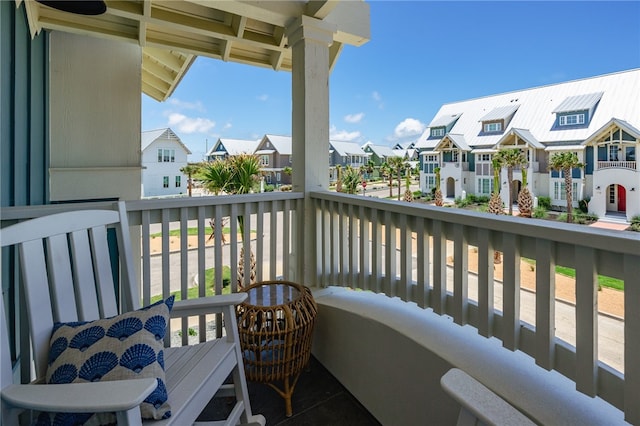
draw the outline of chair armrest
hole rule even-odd
[[[463,410],[467,410],[474,417],[486,425],[535,426],[535,423],[499,396],[462,370],[455,368],[451,368],[441,379],[441,385],[443,389],[461,405]],[[458,424],[461,424],[460,419]]]
[[[203,315],[222,312],[225,308],[242,303],[248,296],[246,293],[231,293],[233,294],[218,295],[214,296],[191,299],[176,301],[173,306],[171,313],[171,318],[189,317],[187,316]]]
[[[82,383],[58,384],[12,384],[2,390],[2,399],[10,405],[16,407],[41,411],[54,412],[89,413],[102,412],[116,412],[129,410],[141,404],[147,396],[155,390],[158,381],[154,378],[138,379]]]

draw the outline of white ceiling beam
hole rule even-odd
[[[327,17],[330,12],[336,7],[339,2],[336,0],[311,0],[307,3],[306,10],[306,15],[319,19],[323,19]]]

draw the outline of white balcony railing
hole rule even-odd
[[[640,424],[640,365],[634,361],[640,348],[640,308],[635,301],[640,300],[640,239],[632,233],[612,233],[583,226],[512,217],[501,217],[461,210],[457,210],[326,193],[313,193],[316,213],[317,279],[322,286],[340,285],[387,294],[452,317],[457,324],[475,326],[481,336],[500,338],[504,347],[513,351],[520,350],[532,356],[538,365],[548,370],[556,370],[575,382],[577,390],[591,396],[598,396],[624,411],[628,421]],[[610,360],[598,355],[610,342],[606,334],[600,334],[598,308],[597,274],[625,280],[625,318],[620,346],[611,349],[620,356],[618,360]],[[569,325],[556,319],[555,272],[556,264],[576,269],[576,303],[572,330],[561,331]],[[520,263],[523,257],[535,261],[536,287],[532,318],[524,318],[521,309]],[[500,288],[494,280],[494,249],[502,252],[503,279]],[[468,264],[471,246],[477,248],[478,264],[477,278],[471,283]]]
[[[628,422],[640,424],[640,364],[633,361],[640,352],[640,290],[640,239],[633,233],[614,233],[582,226],[513,217],[499,217],[486,214],[326,192],[310,193],[311,206],[315,211],[315,235],[303,235],[314,239],[315,253],[303,254],[317,262],[306,284],[319,286],[340,285],[386,294],[451,317],[458,324],[476,327],[480,336],[499,338],[506,349],[528,352],[542,368],[558,371],[574,381],[578,390],[590,396],[597,396],[624,411]],[[132,230],[140,239],[141,277],[143,302],[148,303],[151,297],[178,291],[184,295],[194,286],[200,298],[212,290],[216,295],[223,291],[222,270],[229,265],[231,291],[237,291],[237,268],[241,246],[256,255],[256,280],[283,278],[295,281],[303,277],[302,248],[302,218],[304,195],[299,193],[268,193],[250,195],[131,201],[126,203]],[[598,355],[608,337],[600,332],[598,309],[597,274],[625,280],[625,317],[622,343],[612,350],[621,354],[619,362]],[[564,335],[565,322],[556,320],[554,277],[556,264],[576,269],[575,330]],[[524,258],[535,260],[536,280],[534,318],[527,318],[521,312],[520,261]],[[2,209],[2,224],[67,209],[91,208],[111,202]],[[502,283],[494,282],[493,250],[502,251]],[[470,247],[477,248],[478,274],[469,274]],[[192,323],[183,323],[178,326],[185,345]],[[208,244],[210,219],[214,219],[216,232]],[[215,268],[213,283],[205,280],[206,270]],[[244,234],[239,236],[238,219],[244,217]],[[202,331],[211,319],[195,320]],[[250,270],[250,256],[245,256],[244,271]],[[193,246],[189,241],[190,228],[195,228]],[[229,228],[227,242],[223,242],[223,228]],[[206,340],[206,333],[199,333],[197,339]],[[180,238],[170,235],[174,228]]]
[[[627,169],[633,170],[637,170],[637,161],[598,161],[597,164],[598,169],[622,168]]]

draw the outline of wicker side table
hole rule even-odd
[[[240,342],[243,354],[245,373],[248,380],[267,384],[276,390],[280,396],[284,398],[287,417],[292,415],[291,397],[302,369],[307,365],[310,357],[313,329],[317,310],[317,306],[308,287],[288,281],[264,281],[253,284],[245,289],[249,297],[237,307],[237,314]],[[282,388],[276,385],[282,381]]]

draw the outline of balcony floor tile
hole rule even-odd
[[[302,372],[292,397],[293,415],[287,419],[285,415],[284,400],[270,387],[264,384],[249,382],[249,395],[254,413],[259,413],[265,416],[268,426],[377,426],[381,424],[312,356],[308,369]],[[213,400],[199,418],[198,421],[217,420],[223,418],[231,407],[230,401],[218,398]]]

